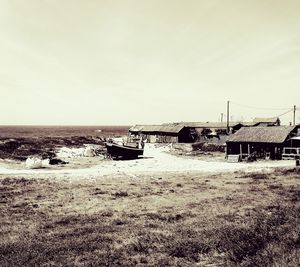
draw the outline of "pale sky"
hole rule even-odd
[[[143,124],[182,121],[219,121],[221,113],[226,113],[226,101],[231,100],[231,115],[233,120],[250,120],[255,117],[271,117],[281,114],[296,105],[300,108],[300,0],[123,0],[0,0],[0,115],[0,124],[72,125]],[[287,122],[292,121],[292,112],[281,118]],[[300,109],[296,121],[300,123]]]

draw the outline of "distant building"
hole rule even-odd
[[[185,127],[189,127],[194,129],[197,133],[198,137],[197,142],[209,143],[221,145],[225,145],[228,135],[233,133],[240,129],[243,125],[241,123],[233,122],[229,122],[229,132],[228,134],[227,123],[225,122],[183,122],[181,123],[185,125]]]
[[[180,124],[168,124],[163,125],[138,125],[134,126],[129,129],[129,133],[132,135],[137,135],[142,137],[146,142],[153,143],[190,143],[195,142],[197,136],[194,130],[190,128]]]
[[[202,128],[203,129],[209,130],[213,132],[217,132],[221,134],[227,134],[227,123],[225,122],[181,122],[178,124],[182,124],[186,127],[191,127],[199,130],[200,132]],[[238,122],[229,122],[229,130],[230,132],[234,132],[240,129],[243,125],[242,123]]]
[[[280,126],[280,119],[277,117],[274,117],[270,118],[254,118],[253,121],[255,125],[253,126]]]
[[[132,126],[129,130],[129,134],[142,137],[146,142],[155,143],[192,143],[196,142],[211,143],[221,145],[225,145],[226,142],[229,136],[244,127],[263,126],[271,126],[280,124],[280,120],[277,118],[257,118],[252,122],[229,122],[229,133],[228,131],[226,122],[188,122],[166,123],[159,125],[138,125]]]
[[[146,142],[157,143],[184,143],[205,142],[212,143],[225,144],[226,139],[227,135],[227,124],[218,122],[181,122],[177,123],[167,123],[159,125],[135,125],[128,130],[131,135],[137,135],[143,137]],[[243,126],[239,123],[229,123],[230,132],[235,132]]]
[[[277,117],[274,117],[270,118],[254,118],[252,122],[240,122],[240,124],[244,127],[264,126],[280,126],[280,119]]]
[[[243,158],[249,157],[250,155],[254,155],[258,158],[280,159],[286,155],[284,154],[295,154],[294,158],[295,157],[300,156],[300,138],[299,126],[273,126],[265,127],[261,126],[251,127],[244,127],[235,133],[229,136],[226,142],[227,146],[226,153],[228,155],[239,155]],[[285,153],[287,148],[293,148],[292,153]]]

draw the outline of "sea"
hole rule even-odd
[[[130,126],[107,126],[101,125],[103,126],[0,126],[0,138],[21,138],[44,137],[60,137],[83,136],[92,136],[111,137],[115,137],[127,135]]]

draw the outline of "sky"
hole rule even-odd
[[[230,101],[230,119],[237,121],[250,121],[255,117],[273,117],[285,113],[297,105],[296,122],[300,121],[300,1],[294,0],[106,0],[0,0],[0,125],[126,125],[186,121],[220,121],[222,113],[226,114],[227,101]],[[280,117],[285,124],[293,120],[292,111]]]

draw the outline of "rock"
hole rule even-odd
[[[82,157],[85,150],[85,148],[75,148],[61,147],[57,153],[56,152],[57,157],[62,158],[69,158],[78,157]]]
[[[88,157],[94,157],[96,155],[95,152],[95,151],[92,147],[88,146],[87,146],[84,151],[83,154],[83,156]]]
[[[43,166],[43,161],[41,159],[34,157],[29,157],[28,159],[27,157],[25,164],[27,168],[32,169],[42,168]]]
[[[105,158],[105,156],[101,154],[97,155],[97,156],[100,160],[104,160]]]
[[[42,162],[42,167],[49,167],[50,165],[50,159],[43,159]]]
[[[69,163],[65,161],[57,158],[53,158],[49,160],[49,164],[52,165],[54,165],[67,164]]]

